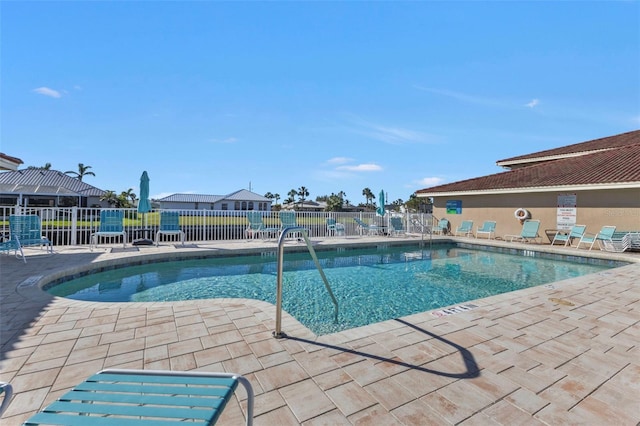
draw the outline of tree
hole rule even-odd
[[[277,194],[273,194],[274,200],[275,198],[275,202],[276,206],[278,204],[278,200],[281,198],[280,194],[276,193]]]
[[[117,205],[118,203],[118,197],[115,192],[111,190],[107,190],[100,198],[101,201],[105,201],[111,206]]]
[[[297,194],[301,203],[301,207],[303,207],[305,199],[309,196],[309,192],[307,188],[305,186],[302,186],[297,190]]]
[[[28,166],[27,169],[37,169],[50,170],[52,166],[51,163],[46,163],[45,165],[40,167],[36,166]]]
[[[334,194],[332,193],[328,198],[326,202],[327,202],[326,212],[327,211],[342,211],[343,207],[343,202],[344,202],[343,198],[339,195]]]
[[[131,200],[131,204],[135,204],[135,202],[137,199],[137,195],[134,193],[132,188],[129,188],[127,191],[122,193],[122,195],[124,195],[126,199],[130,199]]]
[[[65,174],[71,175],[75,176],[78,180],[82,181],[84,176],[89,176],[87,175],[95,176],[95,173],[88,170],[92,167],[90,166],[86,166],[82,163],[78,163],[78,170],[77,172],[73,171],[66,171]]]
[[[365,197],[366,201],[366,206],[368,207],[373,201],[374,198],[375,200],[375,196],[369,187],[363,189],[362,194]]]

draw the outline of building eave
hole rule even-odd
[[[563,185],[539,187],[529,187],[509,188],[497,189],[475,190],[454,191],[432,192],[424,192],[415,194],[418,197],[435,197],[452,196],[475,195],[497,195],[510,194],[533,193],[555,192],[578,191],[610,190],[619,189],[640,189],[640,182],[626,182],[622,183],[585,184],[581,185]]]

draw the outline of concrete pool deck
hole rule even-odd
[[[251,381],[255,392],[255,425],[400,425],[451,424],[480,425],[549,424],[637,425],[640,421],[640,254],[593,254],[635,263],[624,267],[474,301],[475,309],[443,316],[427,312],[319,337],[285,314],[282,327],[289,337],[275,340],[275,306],[248,298],[156,303],[112,303],[82,302],[53,297],[37,288],[42,277],[66,275],[63,271],[77,271],[88,265],[138,256],[208,251],[230,252],[276,246],[270,241],[198,243],[197,247],[176,248],[172,245],[131,247],[103,246],[92,253],[88,247],[54,247],[57,253],[49,257],[39,250],[27,249],[27,265],[11,256],[0,255],[0,380],[13,383],[15,394],[1,424],[17,425],[91,374],[105,368],[130,368],[221,371],[243,374]],[[219,424],[243,424],[247,398],[241,388],[222,414]],[[587,250],[481,241],[485,244],[550,251],[554,253],[587,255]],[[319,244],[390,241],[386,237],[334,238],[313,242]],[[457,241],[480,242],[470,238],[449,238]]]

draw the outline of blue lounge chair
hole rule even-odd
[[[91,234],[90,241],[90,250],[92,251],[95,246],[96,248],[100,237],[105,237],[112,238],[122,236],[123,240],[123,248],[126,248],[127,236],[125,231],[123,222],[124,216],[123,211],[113,209],[115,210],[101,210],[100,215],[100,221],[98,231]]]
[[[589,250],[591,250],[597,241],[600,250],[604,250],[604,241],[611,242],[617,226],[603,226],[599,232],[595,234],[584,233],[577,245],[578,249],[583,244],[589,245]]]
[[[281,234],[285,228],[298,226],[297,222],[296,211],[279,211],[279,218],[281,223],[280,232]],[[299,233],[294,231],[291,235],[295,234],[298,238],[302,235]]]
[[[584,235],[586,230],[586,225],[574,225],[571,229],[569,233],[561,231],[557,231],[551,243],[552,246],[557,242],[563,243],[563,246],[571,245],[571,242],[576,239],[579,241],[578,244]]]
[[[257,211],[248,211],[247,214],[247,219],[249,223],[248,227],[245,230],[245,234],[246,238],[255,238],[256,236],[260,236],[264,239],[271,235],[276,235],[280,229],[275,227],[266,227],[263,221],[261,212]]]
[[[327,230],[328,234],[333,236],[340,235],[344,236],[345,234],[345,228],[344,224],[336,222],[336,219],[332,218],[327,218],[326,220]]]
[[[540,226],[540,220],[525,220],[523,225],[522,230],[520,235],[505,235],[505,240],[509,239],[510,242],[516,241],[525,242],[535,242],[538,238],[542,238],[538,235],[538,231]]]
[[[9,238],[8,240],[0,242],[0,252],[6,252],[10,254],[11,251],[14,251],[16,258],[22,258],[23,262],[26,263],[26,258],[24,255],[22,248],[18,242],[18,240]]]
[[[445,234],[449,233],[450,228],[450,224],[448,220],[443,218],[444,219],[440,219],[434,229],[434,233],[438,233],[442,235],[447,235]]]
[[[180,237],[181,243],[184,247],[185,234],[180,227],[180,215],[178,211],[160,211],[160,223],[159,228],[156,234],[156,246],[159,246],[160,235],[177,235]]]
[[[390,236],[399,235],[405,235],[406,231],[401,217],[391,217],[389,222],[390,226],[390,230],[389,234]]]
[[[0,394],[4,394],[4,396],[1,404],[0,405],[0,416],[2,415],[7,408],[11,399],[13,391],[12,390],[12,386],[8,383],[4,382],[0,382]]]
[[[22,248],[32,246],[45,247],[49,254],[53,254],[53,247],[51,241],[42,234],[42,229],[40,217],[36,215],[11,215],[9,218],[9,226],[10,234],[9,241],[4,244],[3,249],[8,251],[12,250],[16,250],[16,258],[18,250],[26,264],[26,260]]]
[[[473,234],[473,221],[471,220],[465,220],[463,221],[462,221],[461,225],[457,227],[454,233],[454,237],[458,235],[458,233],[462,233],[464,237],[465,236],[469,236]]]
[[[366,233],[368,235],[379,235],[380,232],[384,229],[376,225],[371,225],[364,222],[361,219],[357,218],[353,218],[353,219],[356,223],[358,227],[360,235],[362,235]]]
[[[602,240],[603,247],[605,251],[620,253],[629,250],[640,250],[640,232],[632,231],[617,231],[619,232],[614,232],[610,240]]]
[[[492,239],[493,236],[495,239],[495,234],[496,222],[494,221],[484,221],[481,227],[478,227],[476,231],[475,238],[479,238],[477,237],[482,234],[487,235],[488,239]]]
[[[244,376],[229,373],[185,372],[149,370],[127,370],[111,369],[102,371],[90,377],[52,403],[42,411],[34,415],[23,424],[28,426],[41,424],[72,425],[132,425],[215,424],[240,382],[247,392],[246,425],[252,425],[253,419],[254,393],[250,383]]]

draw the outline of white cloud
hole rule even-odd
[[[63,97],[62,96],[61,92],[45,87],[41,87],[39,88],[33,89],[33,92],[46,96],[56,98],[58,98]]]
[[[382,167],[377,164],[369,163],[368,164],[350,165],[337,167],[336,170],[344,171],[359,172],[368,172],[381,171]]]
[[[327,164],[344,164],[352,161],[352,159],[345,157],[335,157],[328,160],[327,159]]]
[[[526,104],[524,105],[527,107],[532,108],[536,107],[539,103],[539,100],[537,99],[533,99],[533,100]]]
[[[233,137],[228,137],[230,138],[222,139],[211,139],[211,142],[215,143],[224,144],[232,144],[237,142],[238,140],[237,138]]]
[[[430,136],[424,133],[404,128],[381,125],[357,118],[353,118],[351,122],[356,126],[352,131],[386,143],[397,145],[408,143],[422,143],[429,142]]]
[[[441,178],[437,177],[425,177],[416,182],[418,183],[417,184],[423,187],[430,187],[439,185],[445,181]]]
[[[432,88],[416,85],[414,87],[420,90],[443,96],[452,98],[466,103],[477,104],[486,106],[501,107],[511,107],[510,103],[503,100],[496,99],[477,96],[464,93],[441,89]]]

